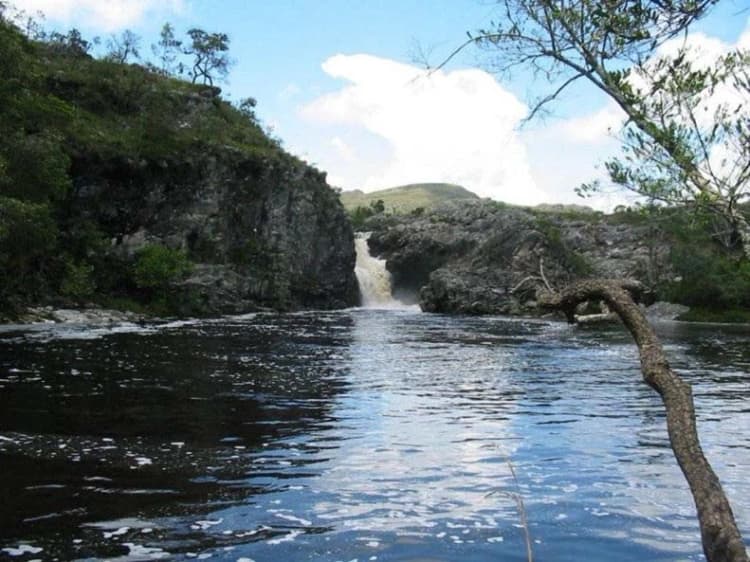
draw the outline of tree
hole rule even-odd
[[[255,112],[255,108],[257,104],[257,100],[252,97],[248,97],[240,100],[237,106],[237,108],[241,114],[247,118],[251,122],[256,124],[258,120]]]
[[[50,33],[47,38],[47,46],[57,53],[74,57],[85,57],[93,47],[99,43],[99,38],[96,37],[90,41],[84,39],[82,35],[78,29],[72,28],[65,34],[54,32]]]
[[[107,59],[123,64],[128,62],[131,57],[136,60],[140,59],[140,47],[141,37],[130,30],[124,30],[120,36],[113,35],[108,39],[107,44],[108,52],[106,56]]]
[[[382,199],[378,199],[377,201],[374,200],[370,202],[370,207],[373,211],[375,214],[384,213],[385,211],[385,204],[383,200]]]
[[[176,73],[181,75],[183,71],[182,63],[177,64],[178,59],[182,52],[182,42],[175,38],[173,25],[165,22],[160,32],[160,41],[156,44],[152,45],[152,52],[157,58],[160,64],[159,71],[163,74],[168,75]]]
[[[192,69],[190,73],[193,84],[201,80],[203,84],[213,85],[215,77],[225,77],[228,73],[231,62],[228,56],[229,38],[227,34],[221,33],[209,33],[199,28],[193,28],[187,31],[192,43],[183,53],[194,56]]]
[[[639,110],[661,126],[661,130],[627,126],[623,133],[624,158],[615,158],[605,164],[610,176],[615,183],[650,199],[669,204],[698,205],[700,209],[709,211],[714,220],[714,238],[727,248],[742,247],[745,256],[750,258],[750,227],[741,205],[750,194],[750,115],[744,109],[750,101],[750,89],[747,78],[749,58],[747,53],[731,52],[708,64],[696,62],[689,47],[683,44],[676,49],[672,56],[661,56],[636,69],[630,82],[642,85],[633,92],[642,99]],[[590,186],[583,186],[584,195]]]
[[[688,202],[704,206],[726,223],[731,232],[726,242],[741,246],[745,256],[750,257],[750,225],[739,204],[746,197],[750,168],[748,154],[749,124],[747,114],[736,109],[750,92],[747,53],[735,52],[722,57],[712,68],[700,67],[693,62],[685,44],[664,57],[663,52],[698,19],[705,15],[718,0],[499,0],[503,18],[488,29],[471,35],[464,45],[475,44],[487,49],[496,56],[497,70],[511,73],[519,67],[529,68],[552,84],[551,91],[532,105],[531,118],[573,84],[583,79],[600,89],[622,109],[626,118],[623,134],[627,158],[610,162],[607,167],[614,182],[643,194],[669,203]],[[711,95],[722,88],[732,88],[737,94],[730,103],[707,105]]]

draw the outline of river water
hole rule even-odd
[[[692,500],[667,443],[661,404],[657,394],[640,381],[636,351],[627,334],[618,327],[581,328],[550,321],[427,315],[413,310],[355,310],[335,312],[268,314],[157,325],[92,328],[81,326],[5,327],[0,334],[0,560],[92,560],[206,559],[240,561],[526,561],[526,530],[537,561],[701,560],[702,554]],[[658,326],[674,367],[694,385],[701,437],[707,453],[724,484],[746,538],[750,533],[750,348],[747,328],[672,324]]]

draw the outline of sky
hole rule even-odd
[[[192,27],[229,34],[233,66],[226,82],[220,84],[226,97],[236,100],[250,96],[256,98],[258,116],[288,150],[328,173],[328,182],[335,187],[368,191],[417,182],[447,182],[461,185],[481,196],[516,204],[563,203],[587,204],[604,210],[634,201],[632,196],[611,189],[589,201],[578,198],[573,189],[582,183],[605,178],[603,162],[619,150],[615,134],[623,119],[612,103],[592,87],[579,87],[564,94],[548,116],[522,125],[531,100],[547,92],[545,84],[521,73],[511,79],[487,72],[486,53],[467,48],[440,70],[426,73],[424,60],[436,66],[466,39],[466,32],[487,27],[497,8],[488,0],[13,0],[16,7],[32,14],[43,12],[45,28],[59,30],[77,27],[85,36],[105,39],[128,28],[141,36],[145,52],[157,39],[162,24],[169,21],[180,35]],[[690,40],[719,52],[750,38],[748,1],[722,0],[709,17],[700,22]]]

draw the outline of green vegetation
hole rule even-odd
[[[355,231],[361,231],[365,226],[365,221],[369,218],[378,214],[384,213],[385,209],[384,201],[381,199],[371,201],[368,206],[357,206],[349,211],[350,220]]]
[[[695,321],[743,322],[750,320],[750,263],[739,248],[730,249],[716,240],[716,231],[723,225],[713,213],[707,212],[700,206],[674,207],[650,204],[617,209],[610,220],[615,223],[626,224],[638,227],[649,227],[651,240],[664,240],[670,247],[669,260],[672,276],[657,275],[653,285],[658,299],[689,305],[692,309],[680,319]]]
[[[96,290],[96,286],[93,277],[94,269],[92,265],[86,263],[76,264],[69,261],[66,265],[66,271],[61,283],[60,290],[61,294],[78,302],[84,301],[92,296]]]
[[[150,244],[139,250],[133,269],[133,278],[136,285],[140,288],[162,291],[167,290],[174,283],[184,278],[190,271],[192,266],[184,251],[173,249],[157,244]]]
[[[660,285],[658,289],[660,298],[685,304],[697,308],[687,317],[694,319],[711,317],[715,320],[723,319],[729,321],[750,315],[750,263],[739,250],[728,250],[710,236],[716,226],[715,215],[706,212],[699,208],[677,210],[669,208],[651,210],[651,223],[656,223],[672,242],[671,261],[677,278]]]
[[[720,310],[729,310],[742,307],[750,309],[750,263],[744,260],[739,262],[734,256],[725,256],[714,248],[705,248],[698,246],[678,246],[673,252],[673,262],[678,275],[678,280],[668,284],[664,289],[664,293],[668,300],[705,308],[711,307]]]
[[[719,310],[711,308],[697,307],[693,307],[689,311],[678,318],[679,320],[693,322],[708,322],[731,323],[745,323],[750,324],[750,310],[746,309],[729,309]]]
[[[80,206],[79,191],[86,184],[79,179],[97,170],[116,178],[136,174],[122,197],[135,203],[143,198],[143,179],[170,164],[189,161],[192,155],[214,150],[233,151],[255,160],[281,157],[279,142],[266,136],[254,113],[255,100],[248,98],[238,108],[221,99],[211,83],[227,69],[227,37],[191,29],[190,42],[184,49],[170,26],[165,26],[160,43],[155,48],[157,63],[128,64],[142,54],[138,37],[127,33],[111,39],[107,55],[98,60],[89,54],[91,46],[75,29],[65,34],[43,32],[32,22],[24,26],[33,39],[17,29],[0,1],[0,108],[0,318],[14,317],[31,303],[134,303],[129,308],[156,306],[164,311],[172,305],[163,298],[188,271],[190,258],[184,251],[150,246],[136,254],[124,252],[116,247],[123,237],[132,234],[133,219],[125,208],[116,208],[106,219],[90,218]],[[170,75],[172,71],[208,85],[195,84]],[[192,60],[192,70],[186,72],[185,56]],[[107,199],[106,191],[96,197]]]
[[[544,235],[545,242],[551,254],[558,260],[565,270],[576,277],[586,277],[592,274],[593,269],[591,265],[582,255],[571,248],[566,243],[558,226],[556,226],[549,218],[541,214],[537,215],[536,224],[536,229]]]
[[[190,308],[191,296],[177,286],[191,272],[193,265],[183,250],[169,248],[159,244],[149,244],[139,250],[132,268],[131,276],[135,285],[142,291],[141,295],[150,306],[151,311],[158,314],[168,314],[175,310]]]
[[[341,201],[350,214],[358,208],[369,208],[373,202],[382,201],[385,211],[398,214],[405,214],[420,208],[428,209],[442,202],[454,200],[478,199],[477,195],[462,187],[456,185],[441,183],[426,183],[422,184],[412,184],[366,193],[358,190],[352,191],[345,191],[341,193]]]

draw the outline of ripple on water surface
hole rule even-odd
[[[526,560],[525,534],[519,512],[519,498],[526,513],[533,549],[539,560],[700,560],[701,550],[692,501],[669,449],[659,397],[640,381],[636,350],[620,329],[576,329],[558,323],[497,318],[457,318],[403,311],[354,310],[334,313],[270,314],[146,326],[6,328],[0,335],[0,550],[0,558],[87,559],[350,560]],[[733,501],[738,521],[747,534],[750,518],[750,436],[747,332],[739,328],[665,325],[660,328],[673,364],[694,384],[702,440]]]

